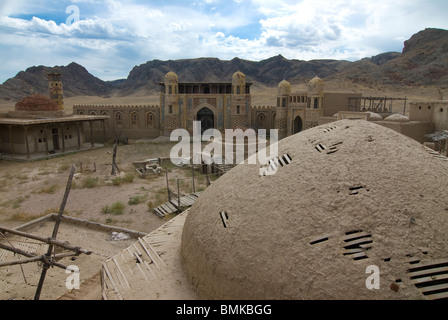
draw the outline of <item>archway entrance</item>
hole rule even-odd
[[[201,134],[203,134],[206,130],[215,128],[214,127],[214,115],[212,111],[208,108],[205,107],[198,111],[197,116],[197,121],[201,121]]]
[[[302,131],[303,124],[302,120],[300,116],[297,116],[294,121],[293,129],[293,133],[295,134]]]

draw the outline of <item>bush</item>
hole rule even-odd
[[[94,188],[98,186],[98,178],[85,178],[83,181],[83,187],[86,188]]]
[[[118,186],[124,183],[132,183],[135,177],[136,176],[132,173],[128,173],[123,177],[117,177],[113,179],[112,178],[112,183],[114,186]]]
[[[124,213],[125,205],[125,204],[119,201],[114,203],[110,206],[106,205],[106,206],[102,208],[102,212],[105,214],[120,215]]]
[[[129,205],[137,205],[145,201],[146,201],[147,196],[146,198],[146,196],[135,196],[131,198],[130,198],[128,202]]]

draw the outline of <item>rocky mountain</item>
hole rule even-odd
[[[154,60],[133,68],[126,79],[109,82],[103,81],[93,76],[83,67],[75,63],[60,68],[63,74],[64,96],[92,95],[97,96],[116,95],[120,96],[153,94],[159,91],[159,82],[163,81],[165,74],[170,71],[176,72],[181,80],[187,82],[216,81],[229,82],[233,73],[238,70],[246,74],[249,81],[263,86],[274,87],[284,78],[293,83],[304,82],[317,75],[325,80],[340,80],[369,85],[379,84],[408,86],[423,85],[445,86],[448,82],[448,30],[438,29],[425,29],[404,42],[403,52],[388,52],[354,62],[337,60],[289,60],[280,55],[258,62],[235,58],[229,61],[225,61],[215,58],[186,59],[162,61]],[[50,68],[39,65],[18,73],[16,77],[10,79],[0,86],[0,97],[17,100],[31,94],[47,94],[48,88],[46,73]]]
[[[70,65],[57,67],[35,66],[29,68],[25,71],[21,71],[13,78],[6,80],[0,87],[0,98],[15,100],[19,100],[29,95],[36,94],[48,95],[48,81],[47,72],[53,71],[57,68],[63,74],[63,79],[64,96],[68,97],[84,95],[102,96],[108,94],[114,90],[117,84],[105,82],[93,76],[82,66],[76,63],[70,63]]]
[[[404,46],[402,53],[392,52],[384,53],[370,58],[366,58],[352,63],[342,71],[329,77],[329,79],[345,79],[355,82],[360,82],[366,84],[402,85],[407,86],[425,86],[430,85],[445,88],[448,84],[448,30],[428,28],[414,35],[408,40],[404,42]]]

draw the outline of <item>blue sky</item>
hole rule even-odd
[[[388,51],[401,51],[405,40],[409,39],[413,34],[428,27],[448,29],[448,0],[442,0],[237,0],[183,0],[179,1],[105,0],[0,0],[0,58],[0,83],[33,65],[66,65],[74,61],[84,66],[94,75],[104,80],[125,79],[133,67],[154,59],[164,60],[206,57],[216,57],[227,61],[235,57],[257,61],[280,54],[289,59],[311,60],[316,59],[335,59],[356,60]],[[79,12],[79,20],[68,19],[76,11],[66,9],[75,6]]]

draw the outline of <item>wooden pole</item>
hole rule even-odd
[[[56,240],[57,235],[59,228],[61,220],[65,207],[71,188],[72,182],[76,169],[75,165],[72,165],[71,171],[69,177],[66,188],[62,203],[61,204],[58,216],[54,226],[53,233],[51,239]],[[35,295],[35,300],[39,300],[41,292],[46,275],[48,268],[49,270],[50,264],[48,261],[50,261],[54,245],[49,243],[48,249],[46,255],[42,256],[44,264],[41,276],[38,285]]]
[[[0,262],[0,267],[16,265],[21,264],[32,263],[30,262],[44,261],[44,255],[39,255],[41,256],[34,256],[29,258],[16,260],[10,261],[6,261]],[[71,256],[75,256],[77,254],[75,253],[69,252],[67,253],[63,253],[54,255],[51,259],[58,259]]]
[[[116,172],[120,173],[120,169],[119,171],[116,161],[117,151],[117,144],[115,144],[113,149],[112,164],[112,168],[111,175],[115,176],[118,173]]]
[[[180,181],[181,180],[177,179],[177,183],[178,195],[177,193],[178,201],[178,212],[180,209]]]
[[[167,169],[165,170],[166,176],[167,189],[168,195],[168,200],[170,203],[171,199],[171,196],[169,186],[168,171]]]
[[[196,193],[195,182],[194,166],[192,163],[191,169],[192,167],[192,172],[193,188],[193,193]]]
[[[91,254],[91,251],[87,250],[77,247],[70,246],[67,242],[59,241],[55,239],[47,238],[45,238],[31,234],[20,231],[14,229],[10,229],[5,227],[0,226],[0,232],[9,233],[35,240],[47,243],[56,246],[60,247],[64,249],[74,251],[78,253],[81,253],[89,255]]]
[[[32,254],[24,251],[20,249],[15,248],[0,244],[0,248],[5,250],[10,251],[28,258],[38,257],[34,254]],[[62,269],[67,269],[67,266],[61,264],[56,262],[53,262],[53,265]],[[40,260],[42,260],[42,256],[40,256]]]

